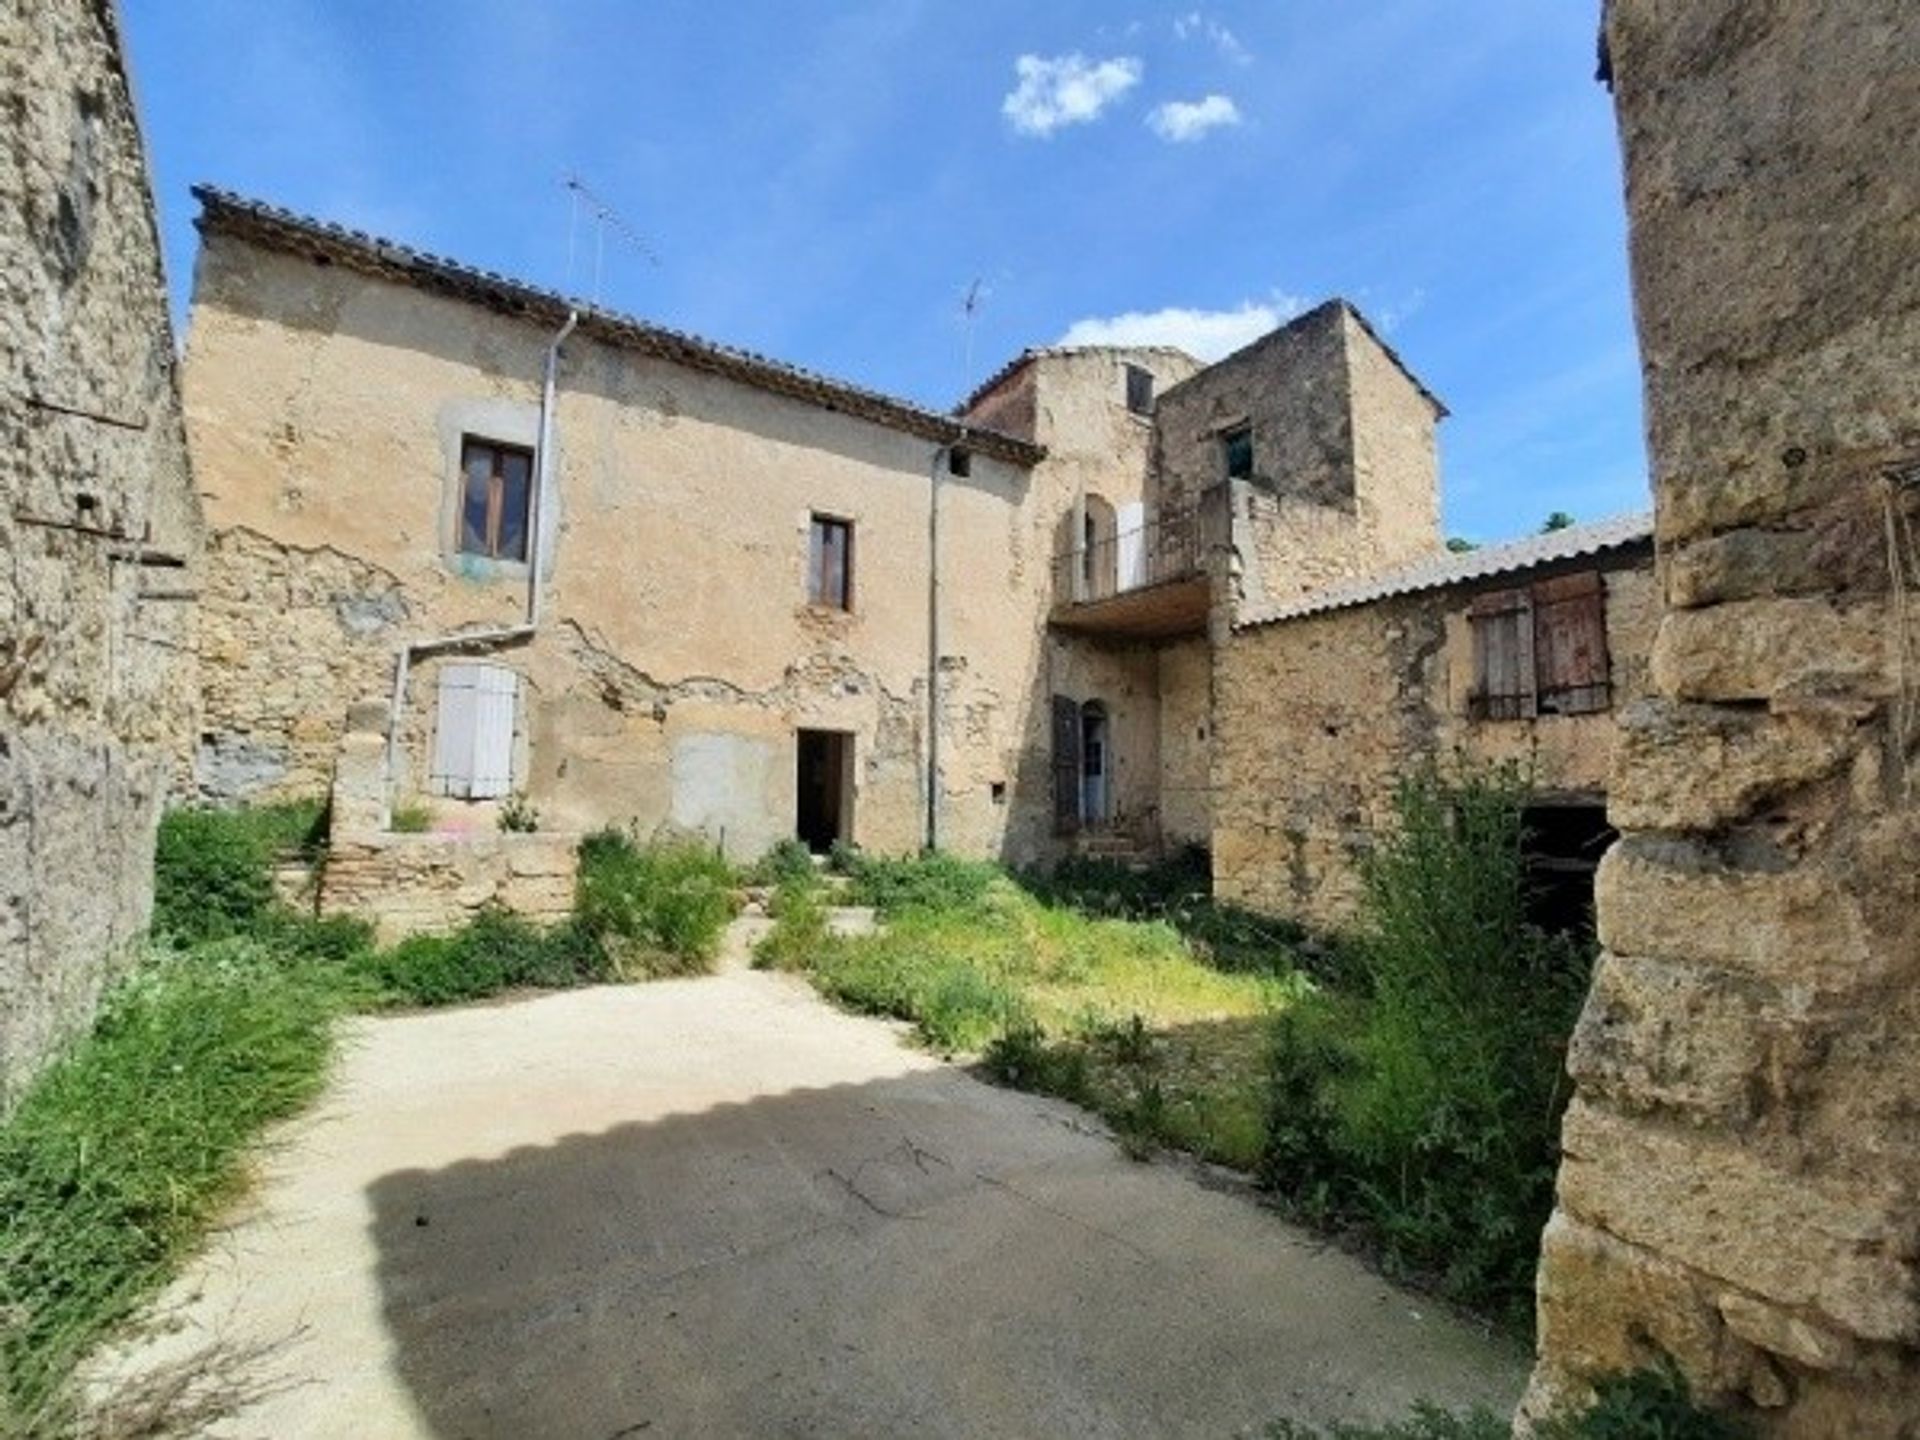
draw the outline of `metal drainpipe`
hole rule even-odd
[[[940,712],[939,666],[941,642],[939,600],[939,471],[951,451],[951,446],[943,444],[936,448],[930,461],[928,538],[929,543],[927,695],[927,783],[925,829],[925,849],[931,853],[939,846],[940,768],[939,724]]]
[[[549,343],[543,369],[541,408],[538,428],[533,500],[529,507],[528,540],[529,574],[526,620],[520,625],[485,631],[456,632],[402,645],[397,656],[389,709],[386,751],[386,775],[389,798],[396,782],[398,733],[405,706],[406,687],[414,659],[442,650],[473,647],[487,648],[532,638],[537,631],[542,605],[541,518],[550,502],[553,428],[560,349],[579,324],[579,311],[570,308],[565,322]]]

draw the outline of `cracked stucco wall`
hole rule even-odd
[[[1746,0],[1612,0],[1605,29],[1624,153],[1633,287],[1643,362],[1664,602],[1651,662],[1651,694],[1625,724],[1613,776],[1613,819],[1623,832],[1597,879],[1602,960],[1569,1054],[1576,1087],[1538,1285],[1540,1353],[1527,1412],[1580,1396],[1592,1376],[1672,1357],[1710,1402],[1744,1412],[1765,1437],[1913,1437],[1920,1402],[1920,808],[1914,726],[1920,622],[1910,600],[1920,572],[1920,199],[1913,154],[1920,123],[1920,10],[1906,0],[1794,5]]]
[[[556,486],[543,634],[490,657],[522,675],[522,786],[548,826],[583,828],[610,822],[699,829],[745,856],[792,832],[798,727],[840,730],[855,736],[854,838],[874,850],[909,851],[922,839],[926,699],[928,441],[586,339],[568,347],[557,414]],[[188,423],[216,541],[204,645],[209,671],[198,775],[205,792],[224,798],[324,790],[350,705],[386,695],[400,641],[520,619],[526,567],[476,564],[450,553],[460,435],[509,440],[532,434],[546,333],[512,317],[213,234],[200,254],[185,376]],[[1043,396],[1039,423],[1062,456],[1027,471],[975,454],[968,478],[941,474],[943,843],[963,851],[1031,862],[1053,847],[1046,741],[1048,683],[1065,648],[1075,683],[1124,691],[1138,740],[1125,765],[1150,790],[1158,757],[1153,658],[1066,644],[1046,635],[1056,530],[1093,451],[1117,428],[1134,448],[1123,468],[1144,483],[1147,427],[1124,411],[1118,362],[1065,367]],[[848,615],[806,604],[807,528],[815,511],[854,521],[854,608]],[[425,784],[440,658],[414,669],[401,741],[410,786]],[[1071,443],[1082,427],[1102,440]]]
[[[1473,720],[1468,709],[1474,673],[1468,587],[1410,595],[1238,630],[1216,658],[1213,858],[1216,892],[1226,899],[1318,927],[1337,928],[1350,921],[1360,893],[1359,863],[1380,828],[1390,823],[1396,781],[1421,762],[1461,755],[1485,762],[1513,761],[1528,767],[1542,791],[1603,794],[1620,719],[1644,692],[1658,602],[1650,556],[1628,565],[1612,558],[1603,569],[1613,710],[1596,714],[1503,721]],[[1514,582],[1502,576],[1480,588],[1497,589]]]
[[[0,347],[0,695],[0,1104],[83,1023],[150,916],[154,828],[163,795],[183,781],[196,704],[193,622],[201,521],[189,474],[148,176],[121,55],[117,11],[107,0],[50,0],[0,9]]]

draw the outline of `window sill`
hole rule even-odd
[[[446,552],[443,557],[446,570],[463,579],[482,582],[506,580],[526,581],[530,577],[531,567],[527,561],[498,559],[467,552]]]

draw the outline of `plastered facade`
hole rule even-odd
[[[49,0],[0,11],[0,92],[8,122],[0,141],[0,486],[0,914],[0,1106],[86,1019],[150,915],[154,830],[162,797],[175,782],[196,721],[193,611],[201,533],[175,386],[173,352],[142,146],[122,64],[117,10],[103,0]]]
[[[1624,835],[1601,868],[1598,899],[1604,955],[1569,1055],[1576,1087],[1538,1285],[1540,1355],[1525,1415],[1580,1398],[1592,1376],[1672,1358],[1708,1402],[1744,1413],[1763,1436],[1874,1439],[1920,1435],[1920,1136],[1920,822],[1915,751],[1914,527],[1920,523],[1920,218],[1913,138],[1920,130],[1920,10],[1901,0],[1815,5],[1613,0],[1604,23],[1625,162],[1633,284],[1644,369],[1664,590],[1647,700],[1626,719],[1613,776],[1613,816]]]
[[[1216,657],[1212,851],[1216,894],[1235,903],[1328,930],[1349,924],[1361,894],[1360,863],[1378,832],[1391,827],[1394,786],[1402,778],[1428,762],[1515,763],[1548,795],[1604,796],[1620,716],[1643,697],[1658,605],[1650,551],[1644,546],[1561,566],[1562,572],[1596,569],[1602,573],[1611,707],[1601,712],[1514,719],[1475,719],[1471,704],[1475,669],[1470,605],[1475,595],[1539,578],[1526,571],[1240,628]]]

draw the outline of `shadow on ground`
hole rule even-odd
[[[431,1432],[445,1436],[1232,1436],[1280,1414],[1315,1420],[1400,1416],[1416,1398],[1508,1404],[1517,1366],[1494,1347],[1239,1199],[1202,1190],[1170,1168],[1130,1166],[1068,1106],[984,1087],[954,1071],[920,1071],[863,1084],[795,1091],[512,1151],[498,1159],[387,1174],[370,1187],[381,1302],[397,1369]]]

